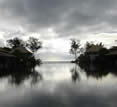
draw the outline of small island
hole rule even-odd
[[[9,72],[24,71],[22,72],[27,71],[34,71],[34,69],[36,65],[40,65],[42,63],[41,59],[36,59],[34,55],[36,51],[37,52],[41,47],[42,49],[42,42],[37,39],[38,38],[30,37],[28,41],[24,41],[16,37],[16,38],[11,39],[6,41],[7,45],[7,47],[0,47],[0,67],[1,71]]]
[[[98,43],[96,44],[92,42],[87,42],[84,46],[83,48],[81,45],[80,40],[78,40],[72,39],[71,42],[71,46],[70,53],[73,54],[74,54],[75,58],[73,59],[76,59],[70,62],[78,64],[82,69],[83,69],[87,72],[93,72],[91,71],[98,72],[106,72],[107,74],[108,70],[110,73],[109,69],[111,69],[111,72],[116,72],[117,66],[117,46],[113,46],[109,48],[106,48],[103,43]]]

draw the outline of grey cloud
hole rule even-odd
[[[17,37],[21,38],[22,36],[26,36],[27,34],[18,30],[19,31],[9,32],[4,33],[4,37],[7,39],[8,37],[8,39],[12,37],[15,38],[13,37]]]
[[[58,33],[63,34],[69,32],[68,34],[75,32],[84,32],[84,26],[87,31],[90,27],[91,27],[100,23],[107,23],[109,27],[110,26],[115,26],[116,21],[116,17],[117,17],[116,13],[111,13],[116,10],[117,1],[115,0],[71,0],[48,0],[19,0],[6,0],[1,3],[0,4],[1,11],[4,13],[5,17],[9,17],[8,16],[11,18],[8,20],[14,20],[19,24],[30,31],[35,31],[40,29],[43,28],[53,27],[57,32]]]
[[[100,32],[104,32],[108,30],[105,30],[111,26],[115,26],[115,24],[113,22],[117,23],[116,22],[115,18],[116,20],[117,14],[115,13],[112,12],[114,12],[116,8],[117,2],[115,2],[115,0],[110,1],[108,0],[104,1],[106,0],[94,0],[90,1],[86,2],[88,3],[83,3],[85,4],[79,7],[81,8],[77,7],[76,7],[66,19],[66,24],[67,22],[66,26],[63,26],[62,30],[60,25],[60,30],[56,29],[59,31],[57,32],[62,32],[63,35],[67,34],[68,35],[76,33],[79,34],[77,33],[86,32],[84,33],[91,32],[89,33],[100,31]],[[106,26],[102,26],[103,23]],[[111,11],[113,14],[114,15],[111,15]],[[97,29],[92,29],[95,28],[96,28],[97,26]],[[63,34],[64,33],[66,34]]]
[[[0,45],[2,48],[5,44],[3,39],[0,39]]]
[[[91,34],[97,34],[109,32],[116,31],[117,23],[116,18],[117,20],[117,11],[116,13],[117,7],[117,0],[0,0],[0,15],[1,13],[0,20],[0,24],[1,22],[0,28],[0,32],[3,28],[5,32],[10,29],[13,31],[9,34],[4,35],[4,38],[8,39],[11,37],[19,36],[23,38],[24,37],[29,36],[29,34],[34,33],[32,34],[36,33],[36,36],[40,38],[42,40],[48,40],[46,41],[53,39],[61,38],[66,41],[69,39],[74,37],[82,40],[86,40],[94,37],[90,36],[88,35]],[[58,55],[52,53],[54,49],[53,49],[51,45],[50,47],[48,43],[46,48],[45,46],[46,51],[44,52],[50,52],[48,56],[52,57],[52,55],[57,57],[60,55],[60,59],[64,57],[66,59],[65,55],[62,56],[61,53],[57,51],[57,52],[61,54]],[[52,28],[55,34],[54,36],[50,34],[49,34],[47,30],[48,28]],[[22,32],[17,29],[22,28],[24,32]],[[40,31],[41,36],[37,36]],[[95,36],[96,39],[98,37],[96,36]],[[45,32],[47,33],[43,33],[43,31]],[[67,58],[69,57],[70,58],[68,55]],[[14,29],[15,31],[12,30]],[[16,33],[11,33],[14,32]]]

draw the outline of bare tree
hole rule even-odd
[[[42,42],[37,39],[38,38],[30,37],[26,45],[30,50],[34,53],[38,51],[38,49],[42,48]]]

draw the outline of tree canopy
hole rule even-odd
[[[28,48],[34,53],[38,51],[38,49],[42,48],[42,43],[43,42],[39,41],[39,39],[32,37],[31,36],[27,42],[25,42],[17,37],[15,37],[15,38],[7,40],[7,45],[12,48],[15,49],[13,48],[22,47]]]
[[[81,47],[80,49],[81,43],[80,45],[80,40],[71,39],[71,46],[70,53],[75,55],[75,59],[77,59],[77,54],[81,52]]]
[[[34,53],[38,51],[38,49],[42,48],[42,43],[43,42],[39,41],[39,39],[32,37],[30,37],[26,45],[30,50]]]
[[[15,38],[7,40],[7,45],[11,47],[11,48],[24,47],[25,47],[25,45],[24,41],[20,39],[17,37],[15,37]]]
[[[103,43],[101,42],[97,44],[94,44],[92,40],[91,42],[86,42],[85,46],[85,50],[87,53],[87,50],[93,46],[100,46],[101,48],[105,48]]]

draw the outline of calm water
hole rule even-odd
[[[74,64],[64,63],[54,64],[50,63],[52,64],[44,64],[41,66],[36,68],[37,72],[38,73],[27,74],[23,74],[19,75],[19,74],[0,76],[0,107],[117,107],[117,78],[115,74],[107,73],[109,74],[103,75],[98,75],[97,77],[97,74],[93,73],[88,74],[82,70],[79,66],[75,66]]]

